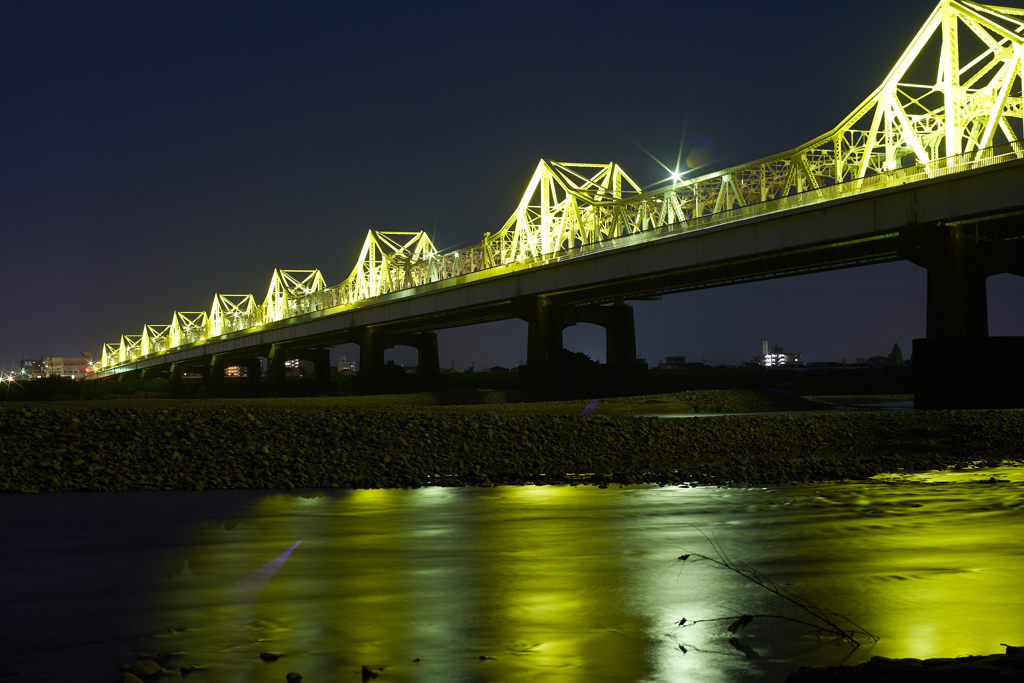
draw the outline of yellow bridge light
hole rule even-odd
[[[105,369],[152,354],[226,334],[250,330],[315,311],[354,306],[378,296],[486,270],[497,276],[509,271],[502,266],[541,256],[534,263],[574,248],[651,230],[685,231],[709,226],[726,211],[731,219],[820,202],[977,167],[997,159],[1024,158],[1024,92],[1024,10],[956,0],[941,0],[882,83],[836,127],[794,150],[698,177],[687,177],[701,166],[694,161],[687,172],[670,171],[670,177],[644,192],[616,163],[539,162],[517,207],[498,232],[485,232],[481,243],[440,255],[425,232],[369,231],[351,275],[342,283],[328,288],[319,270],[275,270],[265,302],[257,306],[250,295],[216,295],[210,312],[175,312],[171,325],[145,327],[143,335],[121,335],[121,343],[104,345],[101,367]],[[936,82],[912,83],[905,78],[912,66],[922,61]]]

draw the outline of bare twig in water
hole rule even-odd
[[[793,605],[807,616],[802,619],[779,614],[747,614],[695,620],[681,619],[676,625],[683,627],[705,622],[730,621],[729,631],[734,634],[757,618],[784,620],[810,627],[820,634],[828,635],[857,645],[861,645],[861,638],[876,642],[880,639],[846,617],[820,607],[809,598],[793,588],[778,584],[769,577],[744,562],[731,559],[725,552],[717,538],[694,526],[708,542],[713,551],[712,555],[689,552],[679,557],[676,561],[681,563],[704,561],[721,568],[730,570]]]

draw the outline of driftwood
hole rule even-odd
[[[756,619],[770,619],[787,621],[809,627],[820,636],[824,636],[848,642],[858,647],[863,640],[878,641],[879,637],[868,632],[848,618],[819,606],[809,598],[790,586],[779,584],[746,563],[729,557],[713,533],[709,535],[695,526],[711,546],[713,554],[709,555],[691,552],[679,556],[675,562],[682,564],[704,562],[735,573],[794,606],[798,616],[774,613],[764,614],[743,614],[701,619],[682,618],[675,624],[680,627],[688,627],[701,623],[730,621],[729,632],[735,634]]]

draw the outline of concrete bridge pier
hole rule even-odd
[[[184,361],[171,362],[169,373],[168,372],[169,386],[172,395],[182,395],[183,391],[182,375],[188,371],[201,373],[204,380],[204,387],[208,376],[208,372],[210,357],[205,358],[195,358]]]
[[[281,344],[272,344],[269,353],[267,354],[268,362],[268,367],[266,379],[268,383],[279,384],[285,382],[285,362],[287,359],[287,349]]]
[[[151,367],[149,368],[144,368],[141,372],[141,380],[146,381],[152,381],[167,376],[167,367]]]
[[[222,354],[217,354],[210,357],[208,361],[202,368],[202,373],[204,386],[210,395],[218,395],[222,393],[224,382],[224,372],[228,363]]]
[[[359,368],[358,377],[369,379],[380,374],[384,367],[384,354],[386,350],[393,347],[392,335],[372,330],[368,328],[362,328],[355,337],[360,349],[359,356]]]
[[[521,388],[529,393],[554,397],[618,395],[641,391],[646,377],[646,364],[637,362],[636,355],[635,332],[632,307],[621,301],[611,305],[560,306],[539,297],[519,297],[512,301],[513,315],[528,322],[527,365],[519,368]],[[606,363],[602,365],[572,365],[562,362],[563,330],[578,323],[591,323],[606,328]]]
[[[355,382],[356,393],[371,393],[400,392],[413,388],[421,390],[435,389],[440,386],[441,378],[437,340],[435,332],[403,333],[389,333],[363,328],[355,337],[360,347],[359,372]],[[384,362],[385,351],[396,346],[408,346],[417,349],[417,377],[415,382],[404,376],[404,372],[391,372]]]
[[[620,301],[611,306],[590,305],[574,307],[570,309],[575,314],[575,323],[590,323],[604,327],[606,334],[606,363],[610,366],[628,366],[637,364],[634,320],[632,307]]]
[[[991,274],[1010,273],[1024,277],[1024,240],[1004,239],[1007,232],[1019,232],[1020,226],[1013,226],[1004,221],[994,221],[948,225],[914,225],[900,232],[900,256],[927,270],[926,338],[913,340],[913,356],[915,407],[923,409],[951,409],[1024,407],[1024,337],[989,337],[986,280]]]
[[[298,359],[312,361],[314,365],[314,372],[313,379],[317,381],[323,381],[325,382],[330,380],[330,352],[328,348],[316,348],[303,351]]]
[[[243,358],[238,364],[245,368],[247,383],[251,385],[258,385],[262,379],[262,363],[259,357]]]
[[[185,369],[185,363],[181,362],[172,362],[169,373],[169,383],[172,389],[180,389],[182,385],[182,379]]]
[[[435,332],[422,332],[418,333],[396,333],[392,335],[393,346],[408,346],[417,349],[417,374],[423,377],[440,375],[440,369],[437,339]]]
[[[540,297],[518,297],[512,300],[513,316],[528,322],[527,367],[534,368],[559,365],[563,346],[563,332],[564,328],[575,324],[575,320],[568,322],[566,309]]]
[[[268,365],[267,378],[268,382],[283,383],[286,377],[285,360],[303,360],[312,362],[314,366],[313,379],[317,381],[330,381],[330,353],[328,348],[296,349],[280,344],[273,344],[268,355]],[[254,361],[254,376],[259,378],[260,368],[257,357]],[[247,370],[251,367],[247,365]]]

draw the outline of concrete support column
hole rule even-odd
[[[529,323],[527,365],[519,369],[519,382],[522,390],[535,395],[552,398],[568,398],[591,397],[641,393],[645,383],[647,366],[637,362],[633,310],[630,306],[620,303],[609,306],[592,305],[584,306],[559,306],[538,297],[523,297],[512,300],[513,314]],[[562,364],[563,329],[581,322],[604,326],[606,333],[606,361],[605,365],[589,364]]]
[[[253,384],[259,384],[262,378],[262,363],[259,357],[245,359],[238,364],[245,368],[248,383]]]
[[[169,374],[169,383],[172,388],[180,388],[182,384],[182,376],[185,370],[185,364],[182,362],[172,362]]]
[[[988,328],[986,281],[987,275],[978,243],[956,238],[952,229],[945,228],[932,240],[927,279],[927,317],[926,336],[932,338],[953,338],[988,337]]]
[[[440,375],[440,368],[438,347],[436,333],[432,332],[423,332],[418,335],[420,344],[416,347],[418,351],[418,371],[422,376],[435,375]]]
[[[606,364],[616,366],[632,365],[636,363],[636,351],[635,332],[632,307],[621,302],[608,306],[595,305],[581,306],[557,306],[538,297],[522,297],[512,301],[515,316],[529,323],[527,364],[531,366],[559,365],[563,344],[563,329],[579,323],[589,323],[604,327],[606,332]]]
[[[384,355],[385,351],[394,346],[394,336],[388,333],[384,333],[367,328],[361,328],[352,336],[360,348],[359,359],[359,369],[353,385],[356,393],[361,394],[367,394],[380,393],[388,389],[389,382],[385,372]]]
[[[632,365],[636,363],[636,350],[635,331],[632,307],[621,301],[611,306],[581,306],[574,309],[575,322],[586,322],[604,327],[606,332],[606,364],[612,366]]]
[[[210,394],[218,394],[222,390],[224,382],[224,372],[227,366],[227,363],[223,355],[218,354],[210,357],[209,361],[203,369],[203,375],[204,385]]]
[[[609,365],[631,365],[637,363],[636,340],[633,311],[632,307],[622,303],[611,307],[613,312],[611,316],[613,320],[611,326],[606,326],[606,357]]]
[[[390,344],[387,348],[395,346],[409,346],[417,349],[417,373],[422,376],[434,376],[440,374],[439,358],[436,334],[432,332],[422,332],[420,333],[399,333],[391,335]]]
[[[309,358],[314,364],[314,373],[313,378],[318,381],[328,381],[330,378],[330,353],[328,348],[319,348],[306,352]]]
[[[273,383],[283,383],[285,380],[285,363],[287,351],[281,344],[273,344],[267,357],[268,359],[267,381]]]
[[[528,336],[527,365],[532,367],[558,365],[563,347],[562,331],[565,327],[575,324],[575,319],[569,322],[564,319],[565,308],[556,305],[540,297],[518,297],[512,300],[513,315],[528,322]]]
[[[166,370],[165,368],[155,367],[149,367],[151,368],[146,368],[141,371],[141,379],[144,381],[151,381],[160,377]]]
[[[988,276],[1000,271],[1001,259],[996,245],[971,238],[970,230],[960,226],[932,225],[909,226],[901,232],[900,255],[915,264],[927,269],[926,337],[931,338],[956,339],[988,336],[986,281]]]
[[[899,256],[927,269],[926,338],[913,340],[913,375],[915,407],[922,409],[1010,408],[1024,406],[1024,396],[1018,389],[1024,381],[1024,337],[989,337],[986,286],[987,276],[1000,273],[1024,274],[1024,241],[1008,239],[1000,231],[1006,228],[998,222],[952,225],[914,225],[901,230]]]
[[[385,333],[363,327],[354,337],[360,347],[359,370],[355,385],[357,393],[402,392],[413,390],[435,389],[442,384],[436,334],[432,332],[408,333]],[[417,349],[418,369],[416,378],[407,377],[400,368],[392,372],[385,366],[384,352],[395,346],[409,346]]]
[[[380,374],[384,366],[384,354],[386,350],[394,346],[393,335],[379,332],[364,327],[356,336],[360,349],[358,376],[367,378]]]

